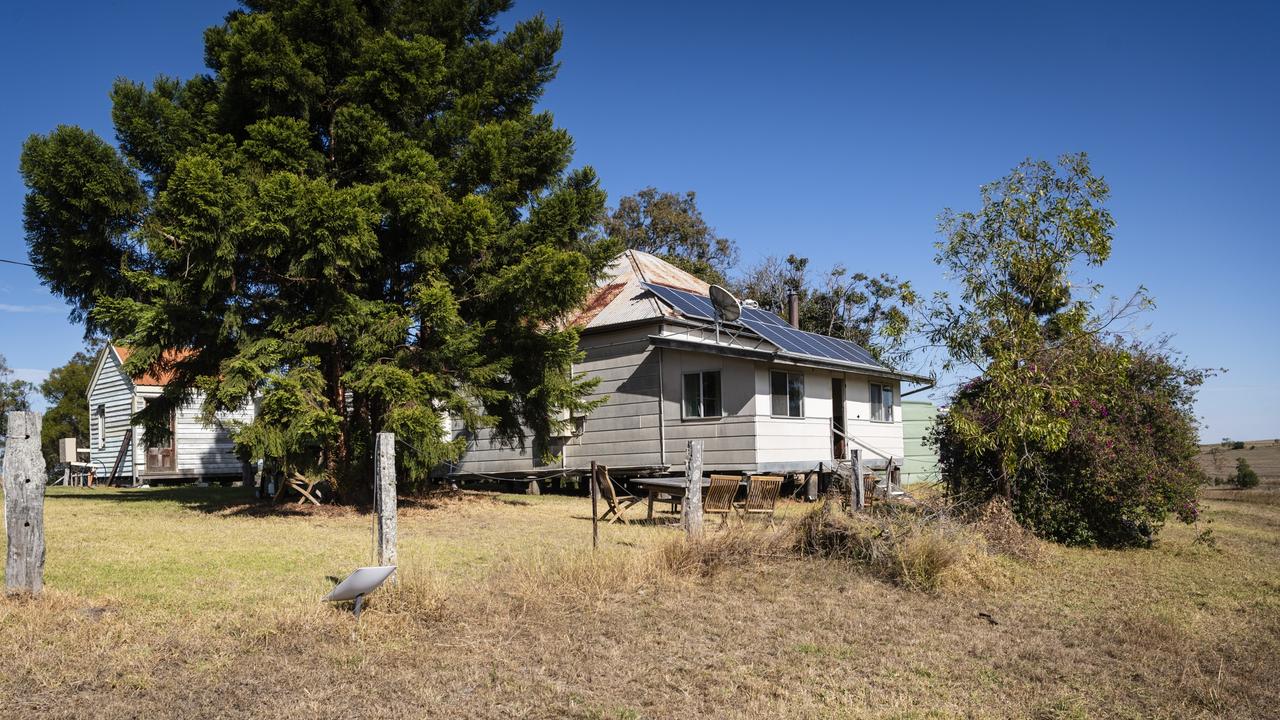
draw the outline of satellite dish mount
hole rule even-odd
[[[715,313],[716,342],[719,343],[722,323],[735,323],[740,319],[742,312],[742,305],[736,297],[726,289],[718,285],[711,285],[709,289],[709,297]]]

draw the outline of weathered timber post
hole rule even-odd
[[[599,495],[597,484],[597,462],[593,460],[591,463],[591,473],[589,483],[589,490],[591,497],[592,533],[592,544],[593,550],[598,549],[598,514],[597,507]]]
[[[852,450],[851,463],[852,470],[850,508],[851,511],[859,511],[863,509],[865,505],[865,486],[863,478],[863,470],[861,458],[861,450],[856,448]]]
[[[397,523],[397,507],[395,465],[395,434],[383,432],[377,434],[375,444],[375,472],[376,560],[378,565],[396,565]]]
[[[43,528],[43,512],[46,466],[40,447],[42,417],[41,413],[16,411],[7,413],[7,436],[2,470],[4,487],[4,515],[7,537],[7,554],[5,570],[6,593],[20,593],[39,594],[43,587],[43,570],[45,559],[45,542]]]
[[[702,533],[703,514],[702,509],[702,484],[703,442],[699,440],[692,440],[688,442],[686,464],[686,489],[683,502],[682,523],[688,537],[693,538],[701,537]]]

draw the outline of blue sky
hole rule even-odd
[[[1280,6],[1260,3],[964,3],[833,3],[827,5],[667,2],[626,3],[525,0],[503,22],[541,12],[564,23],[563,69],[542,103],[576,139],[577,163],[595,166],[612,200],[648,185],[674,191],[695,190],[706,219],[742,246],[744,265],[770,254],[803,253],[821,267],[840,262],[860,271],[892,271],[927,291],[946,287],[933,258],[937,215],[944,207],[975,208],[980,184],[1000,177],[1022,159],[1084,150],[1112,186],[1116,233],[1112,261],[1091,276],[1119,295],[1142,283],[1159,304],[1145,319],[1148,337],[1167,332],[1195,365],[1230,369],[1203,387],[1198,406],[1207,440],[1280,436],[1280,382],[1277,378],[1280,243],[1274,219],[1280,163]],[[115,76],[147,81],[160,73],[186,77],[202,70],[201,31],[233,7],[229,1],[46,2],[8,4],[0,13],[0,67],[5,67],[6,111],[0,114],[0,258],[26,259],[21,224],[22,184],[16,168],[25,136],[69,122],[112,136],[107,93]],[[25,268],[0,264],[0,354],[30,380],[67,359],[80,345],[80,329],[67,322],[64,306]]]

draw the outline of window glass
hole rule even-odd
[[[702,377],[702,417],[716,417],[721,415],[720,386],[720,372],[703,372]]]
[[[804,378],[802,374],[773,371],[771,375],[771,413],[776,416],[793,417],[803,417]]]
[[[893,422],[893,387],[886,385],[870,384],[871,419],[876,421]]]
[[[701,417],[701,406],[700,375],[696,373],[684,375],[684,413],[685,417]]]
[[[778,372],[771,372],[771,394],[772,403],[771,414],[784,417],[787,413],[788,402],[787,395],[787,377],[786,373]]]
[[[684,416],[688,418],[717,417],[722,416],[721,399],[721,384],[719,371],[698,372],[684,375],[684,389],[683,402]]]
[[[789,395],[788,414],[793,417],[803,417],[804,377],[800,374],[791,374],[789,377],[788,389]]]

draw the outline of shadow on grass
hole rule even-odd
[[[48,497],[132,504],[153,503],[173,503],[197,512],[233,517],[339,517],[373,512],[369,503],[315,505],[308,502],[300,503],[293,497],[277,502],[256,497],[254,488],[186,485],[145,488],[78,488],[74,490],[49,492]],[[496,493],[446,490],[399,497],[396,502],[400,510],[434,511],[463,504],[484,502],[515,506],[532,506],[527,500],[505,497]]]

